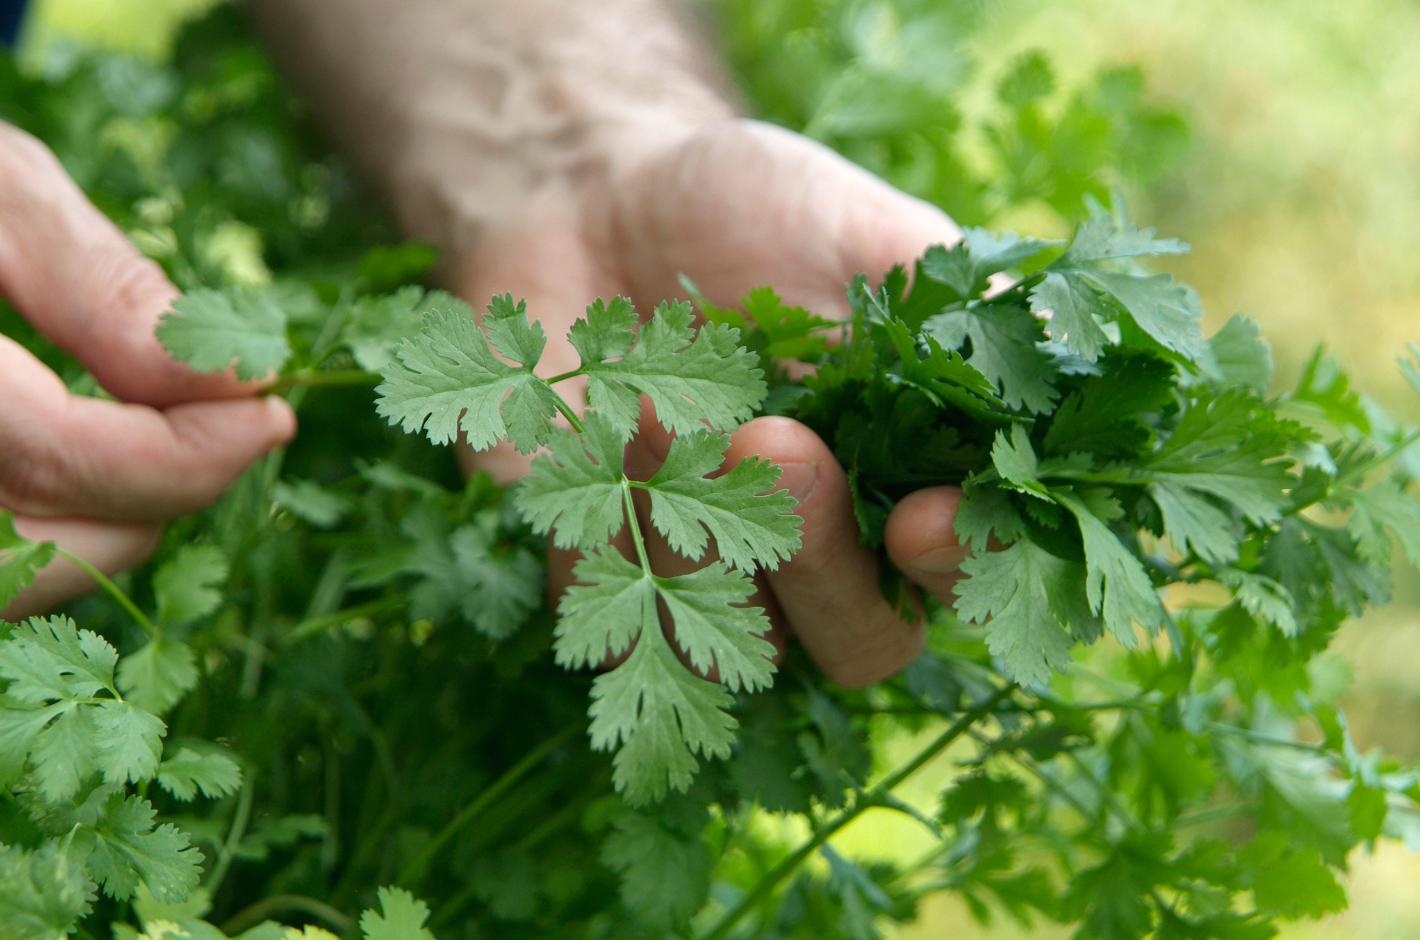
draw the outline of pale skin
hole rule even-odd
[[[501,291],[523,296],[552,338],[540,369],[550,375],[576,367],[575,352],[560,338],[590,299],[625,293],[643,310],[682,293],[676,278],[685,273],[714,301],[727,304],[753,285],[774,284],[790,302],[830,315],[844,312],[842,284],[860,271],[875,276],[958,234],[950,220],[804,138],[739,117],[696,30],[661,0],[611,0],[593,5],[554,0],[412,0],[393,6],[380,0],[253,0],[251,7],[295,81],[360,167],[380,186],[406,230],[445,249],[444,281],[477,305]],[[860,546],[843,469],[817,434],[788,418],[760,418],[737,430],[727,460],[762,454],[783,468],[782,484],[800,498],[805,542],[797,557],[776,571],[759,573],[757,602],[770,612],[778,645],[791,634],[834,682],[860,686],[896,673],[920,652],[923,627],[900,618],[879,593],[876,558]],[[964,552],[951,530],[959,490],[938,486],[916,492],[897,505],[886,530],[888,555],[923,591],[948,599]],[[109,503],[74,504],[107,521],[120,506],[143,509],[122,547],[94,561],[109,570],[136,563],[152,543],[155,522],[177,505],[152,505],[134,496],[152,469],[150,456],[134,454],[127,488],[109,480]],[[254,401],[221,401],[179,408],[247,408],[253,432],[229,447],[232,469],[290,433],[290,416]],[[251,389],[224,378],[199,380],[168,363],[173,383],[143,399],[148,405],[245,395]],[[629,467],[650,473],[667,443],[649,419],[628,455]],[[510,481],[526,470],[526,458],[502,449],[468,456],[467,463]],[[548,587],[555,594],[571,582],[572,555],[553,552]],[[162,306],[153,293],[124,316],[149,331]],[[39,595],[47,602],[84,585],[71,574]],[[664,570],[680,563],[664,544],[652,544],[653,563]],[[101,364],[105,351],[69,346],[88,365]],[[204,489],[189,504],[216,497]]]

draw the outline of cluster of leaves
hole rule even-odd
[[[976,232],[877,285],[856,281],[847,331],[757,289],[736,309],[705,306],[710,325],[694,331],[684,305],[662,306],[643,324],[624,301],[593,304],[574,334],[590,408],[583,416],[534,370],[546,338],[511,299],[496,299],[480,328],[460,302],[419,285],[433,258],[419,247],[384,248],[385,230],[313,141],[230,9],[188,31],[168,67],[69,55],[41,79],[7,77],[0,109],[50,139],[100,203],[189,289],[160,336],[180,359],[263,376],[300,411],[301,437],[244,477],[216,507],[172,526],[153,563],[53,618],[6,627],[0,642],[0,933],[253,938],[350,937],[877,937],[884,921],[912,921],[923,897],[950,891],[980,917],[1073,923],[1081,937],[1266,938],[1279,921],[1342,907],[1339,875],[1352,848],[1392,836],[1420,849],[1420,773],[1355,745],[1337,703],[1345,684],[1323,651],[1341,620],[1386,598],[1393,542],[1415,554],[1414,432],[1389,418],[1319,352],[1293,389],[1275,396],[1266,344],[1243,318],[1205,340],[1192,294],[1134,260],[1182,248],[1099,213],[1066,246]],[[822,433],[851,472],[865,541],[876,545],[893,502],[919,485],[962,483],[961,534],[975,549],[955,610],[932,609],[928,651],[900,676],[860,692],[827,686],[791,649],[774,682],[743,576],[794,551],[792,506],[761,461],[719,472],[725,433],[758,409],[800,417]],[[830,840],[867,811],[899,814],[920,828],[928,851],[915,861],[854,861]],[[461,434],[480,446],[547,447],[528,482],[512,491],[458,472],[447,441]],[[661,471],[633,480],[619,457],[639,425],[642,395],[675,438]],[[56,552],[0,527],[0,596],[13,596]],[[543,535],[588,551],[558,612],[544,604]],[[638,539],[661,538],[699,569],[688,575],[654,571],[635,550]],[[93,383],[10,318],[4,327],[85,390]],[[148,76],[165,94],[113,96],[113,75]],[[818,368],[800,381],[791,358]],[[241,155],[245,135],[267,154]]]
[[[1116,186],[1144,187],[1165,177],[1187,152],[1188,128],[1179,113],[1146,100],[1143,74],[1136,66],[1107,69],[1067,95],[1059,89],[1049,59],[1034,50],[1018,56],[995,79],[989,103],[980,114],[965,114],[962,102],[984,97],[975,90],[983,74],[971,47],[985,17],[1001,10],[986,4],[929,0],[718,0],[711,4],[720,27],[724,48],[755,114],[818,139],[908,191],[942,207],[959,223],[981,225],[1018,209],[1044,205],[1064,220],[1077,219],[1086,197],[1104,198]]]

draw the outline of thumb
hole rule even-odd
[[[234,397],[253,393],[255,386],[227,374],[201,375],[171,359],[155,337],[156,323],[179,293],[156,264],[142,255],[105,216],[90,204],[47,148],[32,137],[0,121],[0,291],[43,335],[84,364],[107,390],[121,400],[160,407],[189,400]]]

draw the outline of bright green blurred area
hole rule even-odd
[[[1406,399],[1392,362],[1407,341],[1420,339],[1420,93],[1420,5],[1410,0],[1073,0],[999,0],[983,6],[985,22],[973,42],[984,71],[995,71],[1025,49],[1043,48],[1068,88],[1107,64],[1141,64],[1153,98],[1177,105],[1194,127],[1194,145],[1181,167],[1149,193],[1134,195],[1134,216],[1195,245],[1194,253],[1173,267],[1201,293],[1214,327],[1237,309],[1255,315],[1276,347],[1282,379],[1290,377],[1314,344],[1323,342],[1365,387],[1413,421],[1420,417],[1420,403]],[[1411,759],[1420,758],[1420,587],[1400,585],[1401,603],[1343,631],[1340,654],[1355,663],[1356,686],[1349,709],[1357,738]],[[1354,860],[1350,912],[1323,922],[1291,925],[1281,935],[1292,940],[1405,940],[1420,937],[1420,857],[1391,846]],[[151,56],[162,55],[174,24],[211,4],[211,0],[38,0],[26,38],[31,52],[61,35]],[[932,902],[911,938],[1064,936],[1006,925],[982,931],[951,899]],[[892,816],[868,817],[845,836],[858,850],[912,855],[923,848],[915,831]],[[960,105],[969,117],[992,106],[986,82]],[[1047,212],[1011,219],[1028,229],[1057,223]],[[926,786],[912,798],[931,799]]]

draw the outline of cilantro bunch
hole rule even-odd
[[[546,337],[508,297],[479,321],[458,300],[424,287],[435,253],[400,243],[312,132],[235,10],[222,7],[186,29],[167,64],[70,49],[33,78],[0,59],[0,112],[49,140],[89,194],[186,290],[159,336],[185,362],[262,376],[300,412],[301,436],[243,477],[215,507],[171,525],[153,561],[52,617],[0,627],[0,935],[142,938],[698,937],[875,938],[947,893],[983,922],[1064,923],[1081,938],[1268,938],[1282,922],[1341,910],[1348,857],[1385,839],[1420,847],[1420,770],[1353,737],[1344,713],[1345,669],[1327,650],[1339,623],[1388,599],[1393,566],[1418,555],[1415,431],[1361,393],[1321,350],[1284,386],[1256,326],[1240,316],[1207,338],[1188,289],[1140,266],[1183,247],[1096,211],[1065,245],[970,230],[963,245],[932,249],[913,270],[849,284],[850,322],[834,324],[758,288],[736,310],[700,301],[708,326],[671,303],[643,319],[622,300],[592,304],[574,336],[582,375],[537,376]],[[1175,119],[1142,103],[1129,76],[1109,75],[1054,108],[1042,62],[1024,58],[1000,86],[988,170],[955,172],[960,125],[942,108],[965,73],[937,68],[963,24],[943,5],[782,2],[747,5],[730,36],[756,98],[789,124],[815,109],[814,133],[971,220],[1037,198],[1074,220],[1080,195],[1138,175],[1131,157],[1177,140]],[[864,540],[878,545],[888,509],[915,487],[961,484],[960,534],[973,548],[955,605],[928,605],[928,649],[901,675],[861,691],[832,687],[794,649],[772,664],[744,576],[794,552],[793,508],[762,461],[722,468],[725,434],[754,413],[791,414],[815,427],[849,470]],[[544,450],[519,488],[460,473],[446,442]],[[0,521],[0,604],[61,553],[21,537]],[[649,480],[629,477],[620,450],[651,420],[676,433],[673,453]],[[840,833],[893,816],[908,823],[922,851],[850,852]],[[3,306],[0,325],[83,394],[97,386]],[[548,536],[586,556],[560,609],[545,602]],[[676,574],[646,567],[631,530],[685,556]],[[778,22],[799,22],[782,61],[758,55]],[[1416,352],[1402,366],[1420,392]]]

